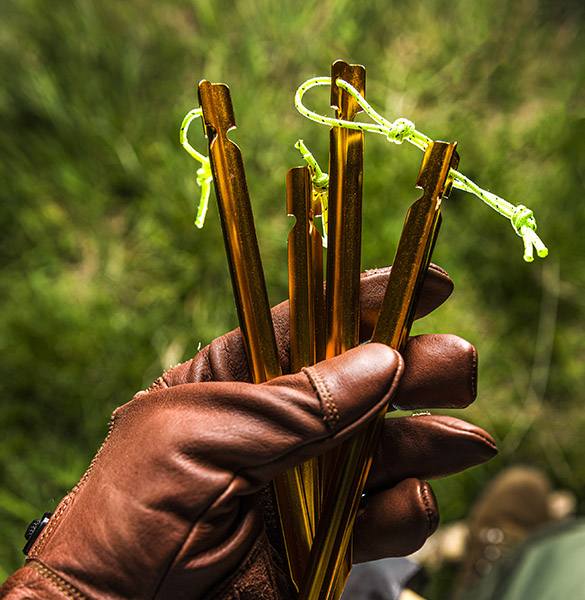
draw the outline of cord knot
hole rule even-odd
[[[402,144],[405,139],[411,137],[415,131],[415,124],[411,121],[405,118],[400,118],[392,123],[392,127],[387,134],[387,138],[391,143]]]
[[[211,166],[209,160],[205,160],[207,161],[202,162],[202,166],[198,169],[196,173],[197,177],[196,178],[197,183],[201,188],[208,181],[212,179]]]
[[[515,232],[521,237],[523,237],[523,228],[527,227],[533,231],[536,231],[537,227],[534,217],[533,211],[523,205],[518,205],[514,207],[510,220]]]
[[[321,173],[319,176],[315,173],[312,180],[314,187],[327,190],[329,183],[329,177],[327,173]]]

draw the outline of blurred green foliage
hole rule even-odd
[[[194,230],[196,165],[178,146],[178,124],[196,101],[194,83],[202,78],[230,83],[239,128],[233,134],[244,154],[272,303],[286,298],[286,231],[283,184],[286,169],[301,163],[292,143],[302,137],[326,165],[328,131],[300,118],[291,106],[294,89],[308,77],[328,74],[330,62],[339,57],[368,67],[368,98],[387,118],[409,117],[430,137],[460,141],[461,170],[487,188],[534,209],[551,257],[530,265],[522,262],[522,244],[507,222],[470,196],[454,191],[448,203],[435,259],[452,273],[458,287],[452,300],[417,326],[417,331],[455,332],[475,342],[480,352],[480,397],[466,415],[496,434],[502,453],[493,463],[435,484],[445,520],[461,518],[489,476],[509,462],[524,461],[545,468],[557,484],[573,489],[585,509],[584,418],[585,347],[581,338],[585,307],[585,206],[579,204],[585,190],[585,38],[583,2],[547,0],[435,1],[263,0],[126,0],[4,0],[0,6],[0,148],[0,264],[0,577],[21,563],[22,534],[27,521],[47,510],[77,481],[106,431],[107,415],[171,364],[184,359],[236,323],[217,215],[213,204],[204,231]],[[414,183],[422,154],[412,147],[396,147],[373,135],[366,142],[363,267],[381,266],[391,261],[407,203],[416,197]],[[326,110],[328,93],[315,91],[309,102]]]

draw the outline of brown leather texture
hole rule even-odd
[[[455,336],[419,336],[410,340],[403,358],[379,343],[365,345],[296,374],[288,375],[288,307],[285,302],[274,309],[273,316],[284,376],[263,385],[250,384],[241,337],[237,330],[218,338],[191,360],[165,373],[148,389],[114,412],[107,438],[79,483],[62,501],[32,549],[27,566],[12,576],[0,590],[0,597],[13,599],[34,598],[192,598],[281,600],[295,597],[284,571],[274,510],[267,485],[278,472],[327,450],[353,434],[389,402],[404,409],[431,407],[465,407],[475,399],[477,362],[474,347]],[[485,431],[453,417],[417,416],[388,419],[367,488],[367,500],[355,527],[355,557],[359,561],[406,554],[420,547],[437,526],[439,513],[430,486],[421,480],[446,475],[486,461],[496,453],[495,443]],[[362,320],[360,328],[365,340],[371,333],[389,273],[385,268],[364,274],[361,284]],[[439,306],[451,294],[452,284],[445,272],[434,267],[429,271],[419,306],[419,317]]]

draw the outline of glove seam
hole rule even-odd
[[[333,430],[336,428],[340,418],[339,411],[325,379],[320,374],[317,368],[313,367],[309,368],[303,368],[302,372],[307,376],[319,399],[322,407],[323,415],[323,419],[328,426]]]
[[[494,440],[489,438],[489,437],[480,433],[476,431],[471,431],[463,427],[459,427],[452,423],[450,424],[445,424],[445,428],[453,430],[459,434],[465,434],[477,438],[481,440],[491,447],[495,448]]]
[[[438,265],[431,263],[429,266],[429,270],[433,270],[449,278],[451,278],[450,277],[447,271]]]
[[[479,434],[481,433],[475,432],[469,432],[471,435],[476,437],[480,439],[490,446],[490,447],[494,448],[494,442],[486,436]],[[459,430],[462,431],[466,431],[464,430]]]
[[[63,500],[60,505],[57,511],[49,520],[49,522],[32,549],[29,555],[33,558],[38,557],[44,548],[51,534],[58,526],[64,513],[75,497],[85,484],[88,479],[111,436],[115,426],[118,409],[115,410],[110,420],[107,434],[97,452],[80,480]]]
[[[165,372],[164,374],[160,376],[143,392],[148,393],[161,389],[165,389],[169,387],[168,384],[164,378]]]
[[[423,501],[425,513],[427,518],[427,537],[433,533],[435,528],[434,529],[433,523],[435,519],[436,513],[431,507],[431,503],[429,497],[429,492],[428,485],[425,481],[421,489],[421,496]]]
[[[477,366],[478,362],[477,357],[477,352],[474,346],[472,346],[471,359],[471,379],[470,383],[471,387],[471,396],[472,400],[476,398],[477,392]]]
[[[45,565],[37,560],[32,560],[28,562],[28,566],[35,570],[41,577],[47,580],[68,598],[76,600],[87,600],[87,596],[86,596],[76,588],[60,576]]]
[[[381,274],[388,274],[391,270],[392,266],[386,266],[388,267],[383,267],[368,269],[365,270],[362,276],[363,279]],[[431,263],[429,266],[429,270],[431,270],[450,278],[448,272],[444,269],[438,265]]]

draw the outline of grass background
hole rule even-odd
[[[292,143],[302,137],[326,165],[328,131],[301,118],[291,105],[295,87],[310,76],[329,74],[330,63],[339,57],[368,66],[368,99],[388,117],[406,116],[431,137],[460,141],[461,170],[489,189],[534,209],[551,257],[528,265],[522,261],[522,245],[507,222],[467,194],[452,192],[434,259],[451,272],[457,291],[448,304],[417,325],[417,331],[454,332],[476,343],[480,354],[480,396],[465,415],[495,434],[502,453],[490,464],[435,484],[444,521],[462,517],[487,480],[506,464],[523,462],[543,467],[558,485],[573,489],[585,510],[585,466],[583,461],[585,353],[583,342],[585,225],[585,39],[583,2],[550,0],[431,1],[267,0],[126,0],[4,0],[0,6],[0,264],[0,579],[21,564],[22,535],[27,522],[52,507],[79,478],[104,435],[109,413],[170,366],[237,323],[214,202],[204,231],[193,229],[196,166],[176,143],[181,117],[196,104],[195,82],[202,78],[229,83],[239,127],[233,136],[243,150],[272,303],[286,298],[286,231],[283,185],[286,169],[301,163]],[[382,266],[391,260],[407,203],[416,197],[414,183],[422,154],[411,146],[396,147],[373,135],[366,140],[363,267]],[[317,90],[310,99],[314,106],[328,107],[327,92]],[[444,597],[444,583],[436,579],[428,597]]]

